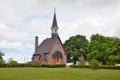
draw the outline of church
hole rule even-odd
[[[38,40],[38,36],[35,37],[35,51],[32,57],[32,62],[36,62],[36,61],[41,63],[44,64],[66,64],[67,60],[67,54],[65,49],[59,36],[58,32],[58,28],[56,16],[56,12],[54,10],[53,23],[52,21],[51,33],[51,37],[49,38],[44,39],[40,45],[39,46]]]

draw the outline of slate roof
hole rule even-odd
[[[34,53],[37,54],[48,53],[50,50],[53,44],[57,37],[56,35],[56,37],[46,38],[38,47],[37,51]]]

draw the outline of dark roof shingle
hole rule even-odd
[[[54,37],[50,38],[46,38],[38,47],[37,51],[34,53],[37,54],[48,53],[50,50],[54,42],[57,37]]]

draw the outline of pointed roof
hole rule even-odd
[[[52,47],[54,44],[54,43],[56,40],[57,38],[59,40],[61,45],[62,45],[62,47],[65,52],[64,54],[66,54],[66,50],[65,49],[59,36],[55,36],[57,37],[47,38],[39,45],[39,46],[37,50],[34,54],[35,55],[36,54],[40,54],[49,53],[50,52]]]
[[[39,54],[48,53],[50,50],[53,44],[57,37],[52,37],[54,38],[46,38],[39,46],[36,52],[35,53],[35,54]]]
[[[55,26],[58,30],[57,20],[56,17],[56,13],[54,9],[54,14],[53,21],[51,29],[55,28]]]

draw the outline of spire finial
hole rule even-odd
[[[54,13],[56,13],[56,8],[54,8]]]

